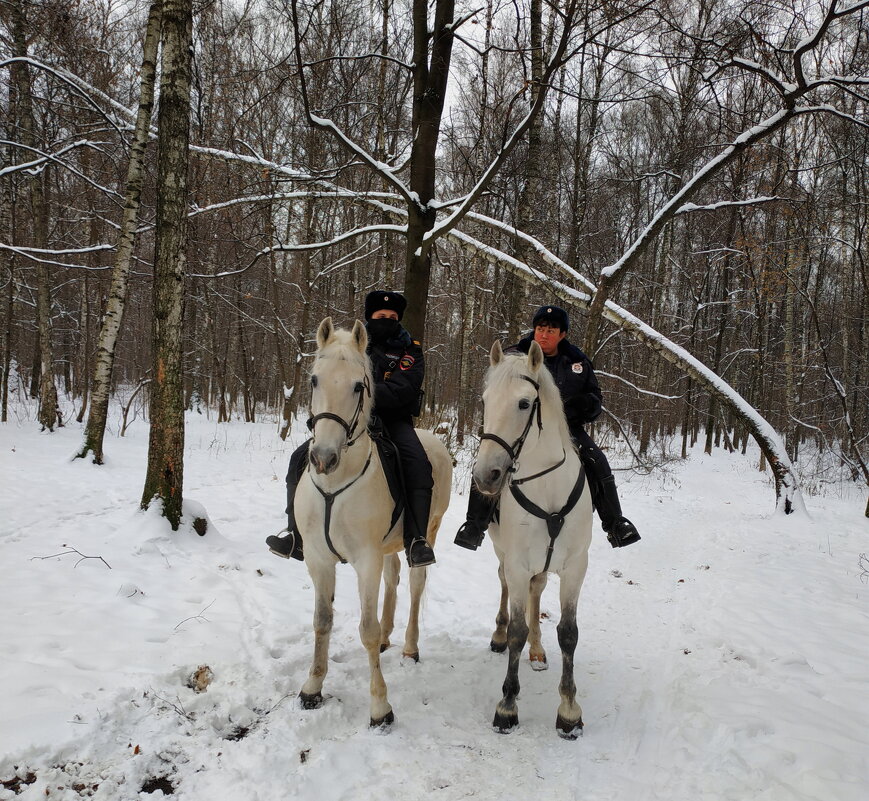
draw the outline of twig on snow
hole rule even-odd
[[[97,559],[101,561],[110,569],[112,569],[103,557],[99,556],[91,556],[83,554],[75,548],[65,544],[62,546],[70,549],[59,553],[46,556],[36,556],[31,558],[31,560],[45,560],[67,555],[72,553],[77,554],[80,558],[75,563],[74,567],[77,567],[80,562],[89,559]]]

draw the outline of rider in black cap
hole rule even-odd
[[[584,428],[585,424],[593,422],[602,412],[602,396],[589,358],[565,338],[570,324],[565,309],[552,305],[539,307],[532,320],[533,331],[509,349],[527,354],[532,341],[537,341],[543,351],[545,363],[553,377],[561,395],[569,429],[586,472],[593,502],[612,547],[623,547],[639,540],[640,536],[633,524],[623,516],[611,468],[603,452],[598,448]],[[494,510],[494,501],[479,493],[472,483],[466,521],[459,530],[455,540],[457,545],[473,550],[480,546]]]
[[[368,354],[371,360],[374,382],[374,413],[382,424],[399,453],[403,476],[406,501],[404,520],[404,541],[409,565],[414,568],[435,563],[435,555],[426,540],[426,530],[430,512],[433,482],[431,465],[413,427],[413,416],[417,415],[425,369],[423,352],[419,342],[412,339],[400,322],[407,304],[402,294],[388,291],[373,291],[365,297],[365,316],[368,335]],[[295,523],[293,502],[297,486],[307,462],[310,439],[292,454],[286,481],[287,485],[288,534],[282,537],[274,535],[267,538],[266,542],[272,552],[285,558],[303,559],[302,540]]]

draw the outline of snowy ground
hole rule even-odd
[[[188,528],[172,534],[157,514],[136,511],[144,479],[147,428],[137,420],[125,438],[108,437],[106,467],[69,459],[81,440],[78,425],[41,435],[32,419],[0,425],[0,565],[0,800],[96,798],[111,801],[160,797],[160,788],[183,801],[376,798],[429,799],[659,799],[663,801],[863,801],[869,797],[869,580],[860,560],[869,547],[864,495],[855,491],[849,500],[806,498],[812,519],[774,517],[770,480],[754,469],[754,459],[695,451],[690,460],[647,477],[619,474],[624,505],[644,536],[640,545],[612,551],[597,524],[589,576],[582,592],[576,678],[586,726],[584,737],[572,743],[557,737],[557,579],[543,594],[543,635],[553,668],[541,674],[521,665],[520,728],[506,736],[490,728],[506,662],[488,649],[498,595],[495,559],[489,542],[476,554],[454,547],[451,537],[463,518],[466,473],[458,470],[454,497],[443,527],[423,611],[420,664],[403,664],[399,648],[384,653],[384,671],[397,721],[388,733],[368,730],[368,668],[357,634],[357,599],[352,568],[340,567],[326,704],[305,712],[295,699],[312,657],[312,589],[304,566],[269,555],[262,538],[282,525],[284,469],[294,442],[281,443],[272,424],[218,426],[196,414],[189,419],[184,498],[207,511],[211,528],[203,539]],[[186,684],[199,665],[209,665],[215,677],[199,695]],[[398,624],[402,624],[407,599],[401,592]]]

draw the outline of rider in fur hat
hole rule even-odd
[[[408,562],[411,567],[427,566],[435,562],[435,555],[425,538],[430,511],[433,485],[432,468],[414,429],[413,417],[419,414],[419,406],[425,370],[424,356],[420,343],[412,339],[400,323],[407,304],[402,294],[389,291],[373,291],[366,296],[364,308],[368,341],[368,354],[371,360],[374,382],[374,412],[398,451],[402,468],[406,501],[404,520],[404,541]],[[281,557],[303,559],[302,538],[296,527],[293,506],[296,488],[307,463],[310,439],[292,454],[286,480],[287,486],[288,533],[284,536],[272,535],[265,540],[272,552]]]

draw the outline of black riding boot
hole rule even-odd
[[[594,505],[597,509],[602,525],[613,548],[622,547],[632,544],[640,540],[640,536],[636,528],[628,519],[623,516],[616,488],[614,476],[610,475],[597,482],[590,482],[590,486]]]
[[[287,491],[287,504],[286,511],[288,518],[287,532],[285,536],[272,535],[266,538],[266,542],[271,552],[283,558],[293,558],[301,561],[304,559],[302,538],[296,527],[294,512],[294,499],[299,481],[304,471],[307,460],[310,440],[295,451],[291,457],[286,481]]]
[[[417,488],[407,491],[406,506],[404,516],[404,542],[408,563],[411,568],[425,566],[435,563],[435,554],[426,539],[426,533],[431,507],[432,489]]]
[[[492,518],[495,504],[495,500],[480,493],[472,482],[469,494],[466,522],[461,526],[454,540],[455,545],[471,550],[476,550],[482,543],[485,533]]]

